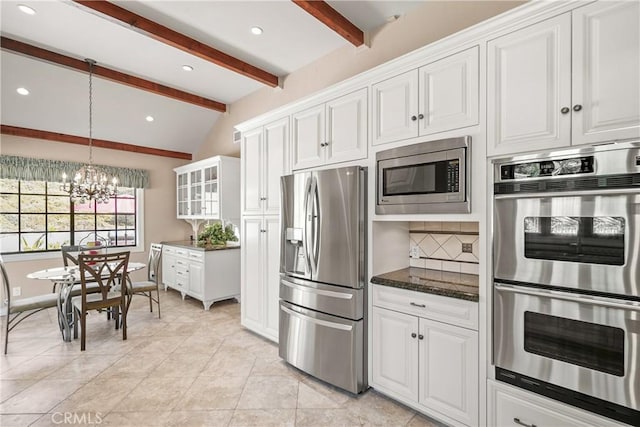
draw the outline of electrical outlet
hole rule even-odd
[[[13,287],[12,290],[12,296],[21,296],[21,287]]]
[[[465,253],[472,253],[473,250],[472,245],[471,243],[462,243],[462,252]]]
[[[419,249],[419,247],[415,246],[410,248],[410,257],[416,259],[420,258]]]

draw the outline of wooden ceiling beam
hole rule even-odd
[[[268,72],[227,54],[176,31],[143,17],[105,0],[72,0],[85,7],[136,29],[140,32],[156,40],[193,55],[272,87],[278,86],[278,77]]]
[[[292,0],[293,2],[344,38],[357,47],[364,44],[364,32],[324,1],[316,0]]]
[[[60,142],[89,146],[89,139],[85,137],[34,129],[6,125],[2,124],[0,127],[1,134]],[[188,160],[192,161],[192,154],[168,150],[140,146],[136,145],[97,139],[93,139],[93,146],[96,147],[129,152],[172,158]]]
[[[226,104],[189,93],[157,83],[127,74],[95,64],[94,69],[94,74],[108,80],[163,96],[220,112],[226,112]],[[0,46],[4,49],[76,70],[89,73],[89,66],[85,61],[80,60],[28,44],[2,36],[0,39]]]

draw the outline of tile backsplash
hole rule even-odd
[[[409,248],[410,266],[445,271],[478,275],[479,265],[479,228],[477,222],[409,222]]]

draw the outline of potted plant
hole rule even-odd
[[[236,241],[238,240],[234,232],[233,226],[230,224],[225,227],[220,223],[213,223],[205,226],[203,231],[198,236],[198,245],[206,248],[219,247],[225,247],[227,241]]]

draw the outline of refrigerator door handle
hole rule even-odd
[[[317,182],[317,178],[313,178],[311,195],[312,199],[312,228],[313,232],[312,237],[312,252],[313,270],[315,273],[318,269],[320,238],[320,232],[319,234],[320,224],[320,212],[318,188]]]
[[[311,187],[313,178],[311,175],[307,180],[305,185],[304,206],[304,229],[303,248],[305,256],[305,261],[309,278],[312,274],[312,269],[310,255],[309,234],[309,210],[311,191]]]

